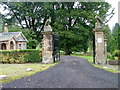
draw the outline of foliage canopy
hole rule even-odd
[[[29,43],[32,49],[36,47],[33,45],[39,44],[42,38],[41,35],[41,31],[42,31],[46,20],[47,20],[50,16],[52,21],[51,24],[53,30],[59,32],[60,36],[60,45],[62,50],[66,52],[66,54],[71,54],[73,50],[74,51],[80,51],[87,52],[89,46],[90,47],[92,45],[92,41],[94,44],[94,38],[93,40],[94,35],[93,31],[94,25],[96,21],[94,17],[97,15],[98,15],[102,18],[104,23],[109,21],[109,19],[113,16],[114,12],[114,10],[108,13],[108,12],[111,7],[107,2],[64,2],[10,2],[4,3],[6,2],[2,3],[6,5],[5,8],[9,9],[11,11],[7,14],[12,17],[9,19],[5,19],[4,22],[6,22],[10,24],[15,24],[21,26],[21,28],[26,28],[28,29],[30,33],[28,38],[32,38],[33,42],[32,41]],[[108,21],[107,19],[106,21],[106,17],[109,17]]]

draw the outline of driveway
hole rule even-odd
[[[118,88],[118,74],[113,73],[97,68],[94,67],[90,65],[86,59],[80,57],[72,56],[61,56],[61,58],[62,62],[58,65],[51,68],[45,71],[39,72],[31,76],[16,80],[9,83],[3,84],[3,87],[6,88]]]

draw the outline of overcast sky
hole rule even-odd
[[[115,24],[116,23],[118,23],[118,3],[120,0],[104,0],[107,2],[111,4],[114,9],[115,7],[115,14],[108,23],[111,30]]]
[[[115,24],[116,23],[118,23],[118,3],[120,0],[104,0],[113,6],[111,7],[114,8],[115,8],[115,14],[108,23],[108,24],[111,30]],[[0,12],[4,13],[7,12],[9,11],[7,11],[3,12],[3,9],[0,5]]]

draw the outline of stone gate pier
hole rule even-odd
[[[101,19],[97,16],[96,17],[97,22],[96,22],[94,31],[95,33],[95,64],[99,64],[103,65],[106,64],[107,52],[107,44],[104,33],[103,23]]]
[[[53,63],[59,60],[60,59],[60,55],[59,52],[55,53],[57,52],[55,51],[59,51],[55,49],[55,40],[54,35],[55,37],[55,31],[54,33],[50,25],[51,20],[49,18],[46,22],[44,27],[44,31],[42,33],[43,37],[42,44],[42,63],[49,64]],[[55,56],[59,55],[58,56],[58,57]]]

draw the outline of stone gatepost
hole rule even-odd
[[[104,44],[105,48],[105,58],[107,61],[107,40],[105,36],[104,42],[105,46]]]
[[[95,54],[96,52],[95,57],[95,64],[99,64],[102,65],[106,64],[106,53],[107,53],[105,44],[106,42],[105,38],[104,37],[104,32],[103,23],[101,19],[97,16],[96,15],[97,22],[96,22],[94,31],[95,33]]]
[[[50,19],[48,20],[47,20],[44,27],[44,31],[42,32],[43,36],[42,45],[42,63],[47,64],[54,63],[54,46],[53,48],[54,44],[53,39],[54,31],[53,33],[52,29],[50,25],[50,21],[51,23]]]

